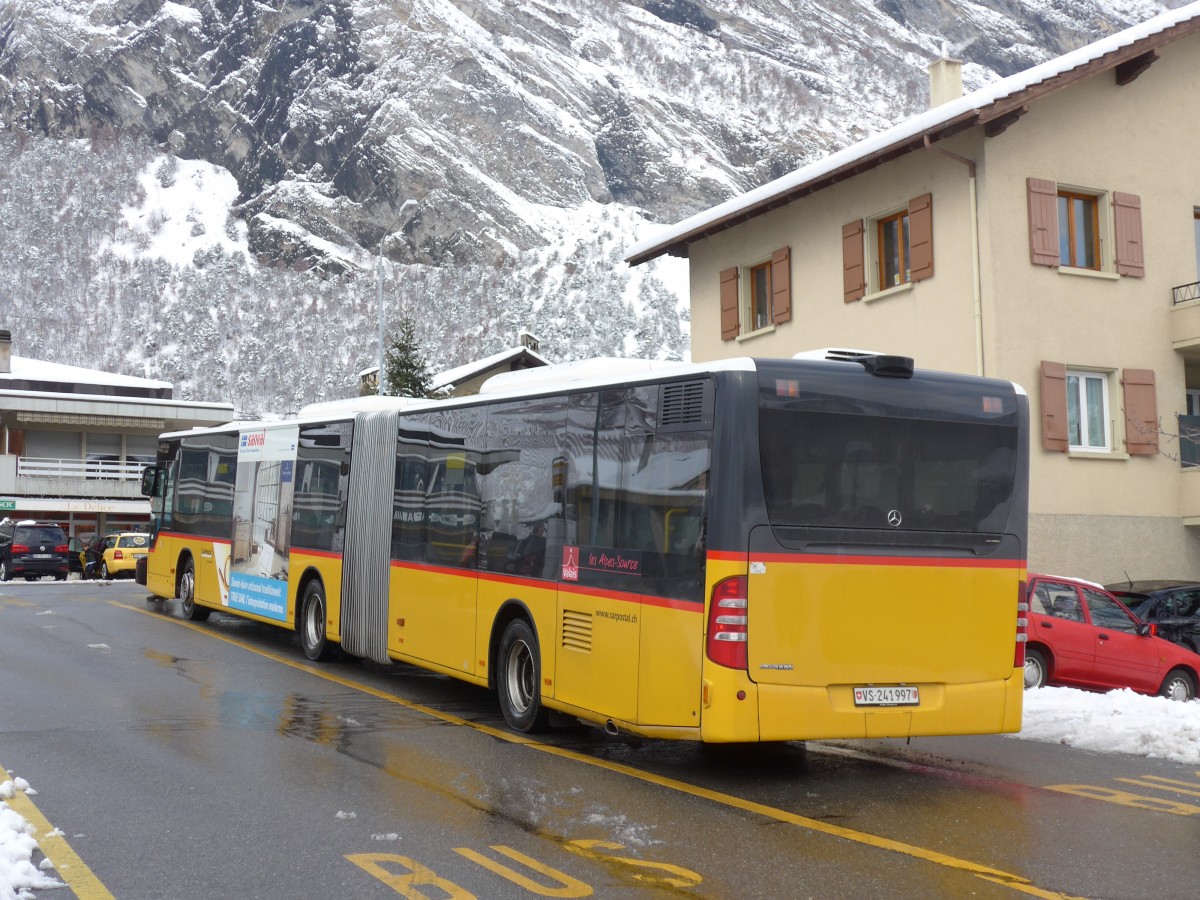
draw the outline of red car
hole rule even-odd
[[[1129,688],[1139,693],[1184,701],[1195,699],[1200,677],[1200,654],[1156,636],[1154,627],[1139,620],[1110,593],[1098,585],[1077,579],[1031,574],[1027,597],[1029,606],[1024,681],[1026,688],[1054,684],[1096,690]]]

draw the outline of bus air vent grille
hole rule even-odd
[[[703,429],[711,428],[712,412],[711,382],[706,379],[687,382],[674,382],[663,384],[660,405],[658,431]]]
[[[591,653],[592,648],[593,617],[590,613],[564,609],[562,627],[562,643],[563,647]]]

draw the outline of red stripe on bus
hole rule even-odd
[[[343,558],[343,554],[338,552],[334,552],[303,548],[293,547],[289,552],[292,556],[299,555],[310,556],[327,559],[340,560]]]
[[[161,531],[156,536],[156,540],[161,538],[168,537],[192,543],[207,542],[216,544],[232,545],[231,539],[218,538],[200,535],[187,534],[165,531]]]
[[[784,553],[711,551],[707,554],[710,560],[728,562],[743,562],[747,561],[823,565],[865,565],[909,567],[989,568],[1009,568],[1024,569],[1027,561],[1018,559],[974,559],[951,557],[826,554]]]
[[[678,610],[700,612],[703,608],[703,602],[673,599],[551,581],[495,573],[488,571],[431,565],[392,560],[392,567],[416,571],[429,572],[454,577],[469,575],[494,583],[563,591],[574,595],[595,597],[621,602]]]

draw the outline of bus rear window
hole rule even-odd
[[[1000,424],[762,408],[759,413],[763,479],[768,515],[773,526],[813,526],[993,533],[1005,530],[1015,477],[1017,428]]]

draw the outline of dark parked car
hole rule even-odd
[[[1105,587],[1142,620],[1156,625],[1160,635],[1195,651],[1200,650],[1200,584],[1194,581],[1142,580],[1109,585]]]
[[[9,581],[15,576],[32,580],[51,574],[58,580],[66,580],[69,571],[68,556],[68,540],[62,528],[54,523],[41,523],[30,520],[14,521],[10,519],[0,523],[0,581]]]
[[[1025,687],[1036,687],[1052,684],[1099,690],[1129,688],[1141,694],[1156,694],[1176,700],[1194,700],[1200,677],[1200,655],[1155,635],[1156,626],[1142,622],[1103,587],[1076,579],[1043,575],[1031,575],[1027,596],[1029,605],[1025,662]]]

